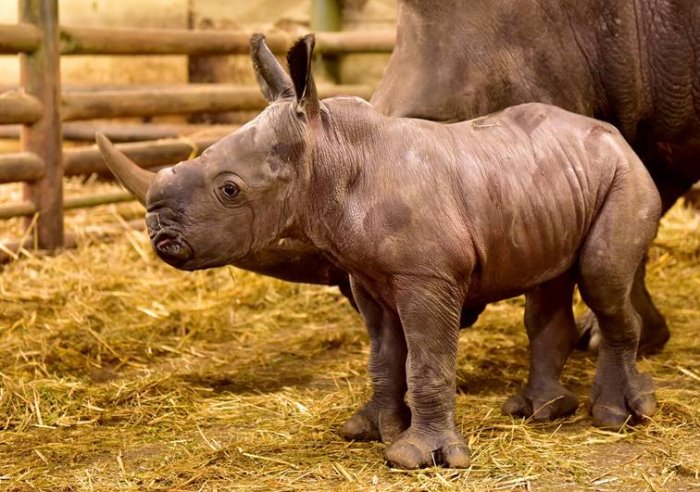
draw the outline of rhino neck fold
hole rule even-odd
[[[366,102],[360,102],[353,98],[341,98],[324,101],[327,110],[322,113],[322,123],[312,131],[313,142],[308,171],[303,180],[303,194],[308,202],[305,210],[312,211],[299,217],[299,223],[304,234],[316,247],[328,253],[331,249],[338,225],[352,198],[354,189],[361,184],[366,174],[366,167],[386,157],[381,155],[384,148],[381,143],[385,124],[384,118],[373,110]]]

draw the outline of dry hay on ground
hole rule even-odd
[[[369,394],[365,366],[369,347],[360,319],[333,289],[284,283],[229,268],[193,273],[178,272],[154,258],[143,233],[128,232],[108,245],[83,237],[81,248],[52,257],[26,258],[5,267],[0,274],[0,490],[87,490],[402,490],[406,489],[537,490],[687,490],[700,488],[700,222],[696,213],[677,207],[667,217],[651,254],[650,286],[671,325],[674,336],[663,354],[640,361],[640,368],[655,375],[660,412],[645,426],[619,434],[592,429],[585,402],[573,417],[538,426],[500,415],[501,402],[521,385],[527,370],[527,350],[520,298],[490,306],[475,327],[462,333],[460,341],[457,422],[472,448],[473,464],[469,470],[430,469],[411,472],[388,469],[382,462],[382,444],[343,442],[338,429]],[[567,367],[564,380],[586,403],[595,361],[578,352]],[[72,224],[89,225],[91,217],[110,218],[114,207],[71,215]]]

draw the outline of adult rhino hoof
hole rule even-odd
[[[466,468],[470,466],[470,455],[468,447],[463,437],[454,429],[438,432],[420,432],[410,428],[396,439],[385,451],[385,459],[392,466],[405,469],[414,469],[437,465],[442,465],[452,468]]]
[[[409,427],[411,418],[410,410],[405,406],[396,409],[378,408],[379,407],[371,402],[350,418],[342,427],[341,432],[344,438],[348,440],[363,441],[380,441],[385,443],[393,441],[396,437]]]
[[[515,417],[528,418],[536,422],[552,420],[574,414],[579,405],[578,398],[572,393],[561,385],[557,385],[545,390],[534,390],[527,387],[520,393],[512,396],[506,401],[502,408],[502,413]]]
[[[342,425],[341,432],[342,436],[347,440],[362,441],[381,441],[380,432],[372,420],[365,415],[358,412]]]
[[[652,378],[647,374],[636,374],[625,385],[623,391],[610,390],[604,391],[594,385],[592,392],[592,401],[591,412],[594,426],[619,432],[625,425],[635,425],[643,422],[651,417],[656,411],[656,402]]]

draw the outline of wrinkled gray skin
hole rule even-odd
[[[603,339],[592,394],[593,423],[611,429],[650,416],[656,410],[651,379],[635,370],[635,357],[640,331],[640,318],[633,307],[630,292],[639,264],[655,233],[661,209],[660,197],[646,169],[613,126],[542,104],[521,105],[475,120],[451,125],[382,115],[361,99],[337,97],[319,102],[310,68],[314,36],[306,36],[288,53],[291,81],[275,63],[259,69],[274,101],[254,120],[208,149],[200,158],[159,172],[152,181],[139,181],[138,172],[114,164],[120,157],[102,136],[99,141],[112,168],[138,195],[147,189],[148,223],[155,251],[171,265],[189,270],[243,262],[287,237],[312,245],[350,276],[355,299],[366,323],[371,339],[370,371],[374,392],[370,402],[344,425],[347,438],[377,438],[387,442],[386,461],[410,469],[438,462],[453,467],[469,466],[469,450],[454,421],[457,340],[461,310],[523,293],[527,296],[525,325],[535,345],[565,342],[532,367],[534,380],[548,385],[528,388],[544,413],[573,397],[556,380],[573,339],[558,333],[575,333],[571,302],[575,283],[600,321]]]
[[[525,102],[544,102],[615,124],[643,161],[661,193],[664,212],[700,178],[700,2],[696,0],[450,0],[399,0],[397,44],[371,103],[378,111],[388,115],[446,121],[465,120]],[[644,271],[641,267],[634,285],[632,300],[643,321],[640,355],[659,351],[670,337],[666,322],[653,303],[644,283]],[[583,333],[595,328],[595,317],[588,315],[579,320]]]

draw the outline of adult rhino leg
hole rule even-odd
[[[352,288],[349,275],[344,272],[335,272],[330,279],[330,285],[334,285],[338,287],[342,295],[348,300],[351,305],[355,310],[359,310],[353,294]]]
[[[503,407],[503,412],[513,416],[531,418],[537,421],[541,421],[558,418],[575,412],[578,406],[578,399],[560,383],[559,378],[566,362],[578,339],[571,303],[575,279],[568,273],[539,286],[526,294],[525,324],[530,344],[530,372],[527,384],[520,393],[509,398]]]
[[[460,317],[460,327],[465,328],[470,327],[475,324],[481,314],[485,309],[487,305],[481,305],[474,307],[463,307]]]
[[[407,398],[411,412],[411,426],[399,436],[385,451],[385,458],[389,463],[399,467],[410,469],[441,464],[457,468],[469,467],[470,461],[468,446],[454,423],[455,401],[456,359],[461,303],[454,287],[436,280],[417,285],[415,279],[396,281],[395,295],[397,308],[404,331],[408,350],[406,369],[408,387]]]
[[[399,319],[397,314],[387,309],[373,299],[364,288],[352,282],[355,301],[364,318],[370,338],[370,348],[369,371],[372,380],[373,394],[369,401],[343,425],[341,432],[346,439],[351,440],[390,442],[410,425],[410,411],[404,400],[407,387],[405,370],[406,356],[406,344]]]

